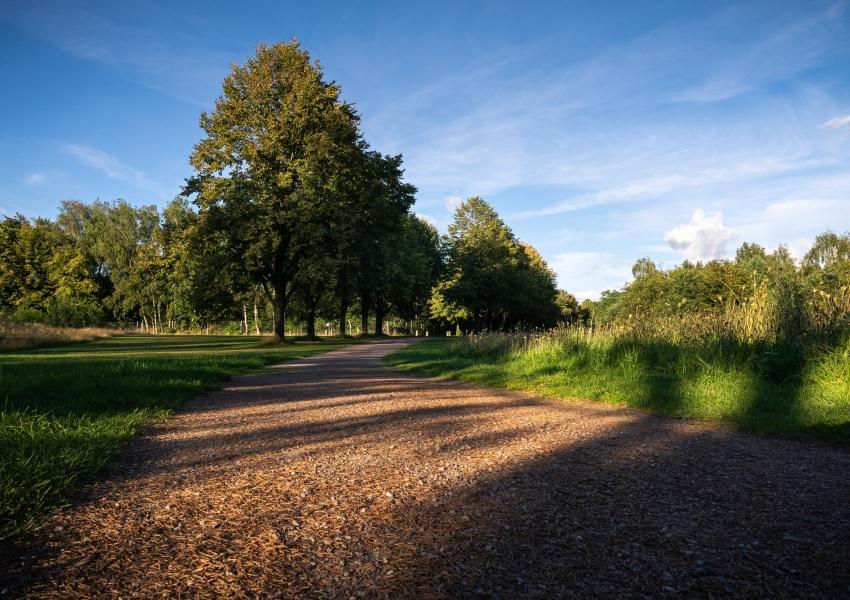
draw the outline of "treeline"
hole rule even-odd
[[[227,75],[213,112],[201,114],[200,125],[205,134],[189,158],[194,170],[180,196],[160,212],[155,206],[134,207],[125,202],[63,202],[56,221],[10,216],[0,226],[0,312],[12,318],[68,326],[92,325],[106,321],[137,322],[152,333],[188,329],[223,320],[239,320],[242,332],[260,332],[259,323],[269,315],[275,334],[283,340],[287,322],[305,322],[307,337],[314,337],[319,316],[338,322],[337,332],[345,335],[351,318],[360,318],[360,333],[381,333],[390,314],[404,323],[406,329],[437,332],[551,326],[559,320],[553,275],[535,249],[518,241],[488,204],[476,197],[460,206],[447,236],[441,240],[434,228],[411,213],[416,188],[404,181],[401,156],[386,156],[372,149],[362,136],[357,111],[341,98],[339,85],[324,80],[320,67],[296,41],[257,48],[256,55]]]
[[[252,281],[237,263],[232,263],[207,234],[201,217],[184,198],[177,198],[160,212],[155,206],[134,207],[126,203],[64,201],[56,219],[28,220],[20,215],[0,221],[0,311],[13,321],[76,327],[115,323],[131,326],[138,324],[151,333],[204,328],[213,323],[240,321],[242,332],[260,333],[260,324],[272,321],[273,311],[261,282]],[[380,252],[370,259],[372,267],[396,272],[370,297],[393,307],[397,314],[411,320],[418,319],[440,265],[439,242],[435,229],[410,214],[402,215],[395,235],[385,243],[397,246],[395,253]],[[314,334],[317,314],[334,315],[333,296],[342,267],[327,254],[302,262],[301,282],[289,306],[288,322],[307,322],[307,334]],[[343,274],[358,289],[371,277],[357,271],[357,263],[350,263]]]
[[[681,326],[687,322],[687,332],[710,328],[714,331],[727,328],[741,338],[774,341],[790,340],[802,334],[829,336],[850,327],[850,233],[840,234],[826,232],[818,237],[800,262],[796,262],[783,245],[770,253],[757,244],[745,243],[738,249],[733,260],[716,260],[695,264],[687,261],[671,269],[663,269],[647,258],[640,259],[633,266],[633,281],[620,290],[604,291],[599,301],[576,306],[577,320],[598,325],[627,325],[633,328],[659,328],[665,323]]]
[[[261,323],[270,323],[274,313],[271,296],[261,279],[251,278],[240,260],[232,260],[227,247],[184,197],[174,199],[161,211],[154,206],[135,207],[124,201],[85,203],[73,200],[63,201],[56,219],[9,217],[0,222],[0,313],[14,321],[77,327],[119,323],[159,333],[202,329],[211,323],[238,322],[240,332],[261,334]],[[564,318],[555,303],[554,275],[534,248],[517,240],[491,207],[480,198],[471,198],[458,208],[448,235],[441,238],[434,227],[409,212],[401,212],[396,222],[383,218],[377,236],[371,226],[360,230],[371,233],[363,240],[334,238],[332,228],[317,235],[317,243],[301,258],[287,307],[290,331],[295,323],[305,323],[307,336],[316,335],[316,320],[337,319],[339,331],[345,332],[353,320],[360,320],[360,331],[382,332],[384,319],[391,315],[407,330],[433,334],[551,326]]]

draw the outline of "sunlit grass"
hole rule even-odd
[[[123,443],[151,420],[164,418],[183,401],[221,384],[227,377],[276,362],[308,356],[350,344],[349,340],[329,339],[312,343],[301,342],[277,346],[264,343],[259,337],[212,336],[121,336],[89,342],[0,354],[0,538],[27,531],[37,525],[46,509],[62,503],[76,484],[94,474],[115,457]]]
[[[404,349],[387,357],[389,364],[402,369],[430,375],[450,377],[481,384],[530,391],[549,398],[598,400],[676,417],[712,420],[746,430],[850,445],[850,342],[844,337],[832,344],[793,342],[782,346],[715,339],[672,342],[659,339],[624,337],[602,332],[562,331],[557,334],[532,338],[497,334],[467,338],[427,341]]]

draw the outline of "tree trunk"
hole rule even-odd
[[[375,336],[384,336],[383,327],[383,322],[385,314],[385,308],[383,300],[378,300],[375,304],[375,315],[376,319],[375,330]]]
[[[316,312],[314,307],[308,308],[307,317],[307,329],[306,338],[310,340],[315,340],[316,338],[315,322],[316,318]]]
[[[259,320],[258,307],[255,300],[253,307],[254,323],[257,337],[261,335],[261,332]]]
[[[343,297],[340,301],[339,312],[339,326],[340,336],[345,337],[347,333],[346,322],[346,318],[348,310],[348,299]]]
[[[248,335],[248,319],[247,306],[244,302],[242,305],[243,311],[243,321],[242,326],[244,326],[244,331],[240,326],[241,331],[244,335]]]
[[[285,294],[283,289],[275,289],[275,295],[272,301],[274,317],[274,333],[278,342],[285,342],[285,322],[286,300]]]
[[[370,309],[368,298],[364,296],[361,300],[361,335],[368,335],[368,327],[369,307]]]

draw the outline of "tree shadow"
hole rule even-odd
[[[60,529],[47,531],[30,545],[6,556],[37,555],[28,565],[7,568],[7,584],[22,589],[32,581],[84,588],[112,578],[112,592],[143,594],[146,583],[126,574],[142,572],[162,590],[192,595],[187,582],[201,573],[201,587],[229,575],[216,593],[325,597],[649,597],[662,596],[821,597],[845,595],[850,581],[849,453],[820,445],[757,437],[599,404],[546,402],[525,394],[405,376],[375,366],[378,347],[346,355],[345,351],[236,380],[219,394],[194,400],[176,420],[156,426],[114,470],[112,480],[82,492]],[[681,396],[662,376],[635,380],[653,393]],[[666,348],[657,348],[640,358],[646,374],[664,365]],[[79,529],[77,522],[121,524],[121,536],[101,536],[98,529]],[[241,480],[239,505],[230,510],[216,494]],[[212,535],[201,521],[218,510],[228,514]],[[152,512],[162,513],[165,500],[173,504],[152,536]],[[253,540],[260,523],[272,541],[260,547]],[[250,557],[250,567],[227,567],[232,556]],[[116,519],[116,503],[128,507]]]

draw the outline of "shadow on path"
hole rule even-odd
[[[544,402],[523,394],[401,375],[384,367],[380,359],[406,342],[386,340],[280,365],[258,375],[235,378],[226,389],[192,401],[175,417],[137,441],[109,481],[90,487],[75,506],[57,513],[35,541],[12,552],[4,563],[7,589],[43,597],[194,595],[318,597],[638,597],[668,595],[695,597],[832,597],[850,594],[850,452],[823,446],[729,432],[703,424],[660,418],[601,404]]]

